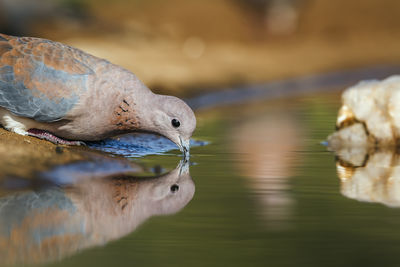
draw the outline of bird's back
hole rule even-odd
[[[60,120],[72,109],[79,100],[80,95],[88,90],[88,77],[94,73],[93,67],[100,59],[92,56],[82,51],[60,43],[38,38],[22,37],[14,37],[0,34],[0,106],[19,116],[30,118],[43,122],[48,122]]]

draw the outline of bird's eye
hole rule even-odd
[[[171,186],[170,189],[172,193],[174,193],[178,191],[179,189],[179,185],[175,184]]]
[[[172,119],[171,123],[173,127],[177,128],[181,125],[180,124],[179,120],[175,119]]]

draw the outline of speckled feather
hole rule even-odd
[[[90,66],[94,62],[88,55],[81,51],[63,44],[43,39],[26,37],[13,37],[0,34],[0,106],[5,108],[17,115],[24,117],[35,119],[36,121],[47,122],[60,120],[66,113],[72,109],[79,99],[79,95],[86,91],[88,86],[87,83],[88,75],[94,74]]]

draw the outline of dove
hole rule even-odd
[[[132,132],[150,132],[164,136],[174,142],[185,154],[189,152],[190,144],[190,139],[196,127],[196,117],[191,108],[182,100],[173,96],[155,94],[138,79],[136,75],[124,68],[67,45],[41,38],[8,36],[0,33],[0,123],[5,129],[18,134],[32,136],[58,144],[73,145],[78,145],[85,141],[95,141],[121,134]]]

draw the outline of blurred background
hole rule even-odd
[[[24,207],[33,207],[30,197],[22,198],[25,191],[41,191],[39,178],[48,176],[56,170],[74,170],[65,174],[74,181],[78,177],[109,175],[109,165],[126,166],[126,159],[147,171],[152,169],[162,171],[175,169],[181,156],[175,146],[160,139],[127,136],[81,147],[55,147],[48,142],[13,134],[0,128],[0,214],[0,255],[8,255],[10,264],[54,261],[52,266],[113,266],[134,263],[138,266],[195,266],[264,266],[268,263],[273,266],[398,266],[398,248],[400,244],[400,178],[395,176],[399,163],[398,150],[379,153],[341,153],[356,161],[350,161],[338,154],[336,158],[321,143],[335,128],[336,115],[340,105],[340,93],[329,89],[341,89],[362,79],[387,77],[390,71],[357,74],[355,70],[383,66],[400,66],[400,0],[394,0],[125,0],[0,0],[0,32],[12,35],[41,37],[66,43],[125,67],[132,71],[154,91],[187,98],[196,109],[197,127],[194,138],[201,141],[191,151],[191,175],[176,193],[176,181],[167,180],[169,185],[153,191],[179,197],[183,192],[185,209],[177,215],[151,219],[138,229],[127,220],[100,208],[123,192],[127,196],[153,196],[147,191],[132,193],[122,187],[101,185],[79,184],[76,189],[97,188],[101,194],[93,194],[93,209],[80,210],[78,221],[93,222],[94,235],[71,236],[58,225],[48,214],[41,215]],[[90,203],[70,189],[47,191],[48,202],[38,200],[35,204],[54,203],[59,211],[62,201],[83,207],[80,203]],[[121,221],[120,225],[109,230],[127,229],[126,233],[102,239],[103,245],[89,250],[83,249],[98,244],[95,233],[109,233],[99,226],[103,221],[97,218],[106,218],[107,227]],[[152,210],[153,206],[135,204],[141,211]],[[145,221],[140,212],[131,217],[137,222]],[[258,102],[247,103],[243,100],[251,94]],[[233,95],[237,97],[236,105],[226,105]],[[234,86],[240,89],[206,94]],[[99,157],[95,149],[108,153]],[[60,192],[68,197],[57,199]]]
[[[399,1],[393,0],[336,1],[324,0],[173,0],[166,1],[158,0],[0,0],[0,32],[13,35],[37,36],[67,43],[126,67],[135,73],[154,91],[182,95],[194,95],[206,90],[235,85],[255,83],[341,69],[349,69],[371,65],[397,63],[400,58],[400,32]]]

